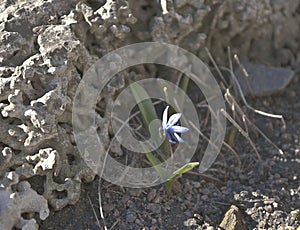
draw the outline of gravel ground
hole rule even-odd
[[[94,62],[107,53],[120,47],[138,42],[154,41],[174,44],[191,51],[206,63],[210,63],[203,47],[208,48],[219,65],[228,65],[228,46],[240,56],[242,63],[248,62],[265,65],[268,70],[270,66],[300,69],[299,34],[300,0],[272,1],[240,1],[236,0],[192,1],[167,1],[167,9],[163,6],[166,1],[130,0],[74,0],[70,1],[54,0],[3,0],[0,4],[0,75],[1,149],[4,161],[0,161],[0,172],[7,184],[2,193],[12,205],[0,206],[0,222],[7,222],[9,226],[25,226],[25,222],[33,221],[31,226],[38,227],[31,218],[37,219],[40,229],[105,229],[99,214],[98,179],[88,183],[80,183],[94,180],[94,176],[79,159],[72,131],[72,104],[79,81]],[[202,175],[195,169],[177,180],[171,194],[167,194],[164,185],[143,189],[124,188],[102,181],[101,193],[105,222],[109,229],[300,229],[300,201],[299,197],[300,157],[299,131],[300,127],[300,85],[299,72],[282,94],[248,99],[253,107],[265,111],[283,115],[286,123],[286,130],[279,120],[263,117],[248,111],[247,116],[283,151],[282,155],[261,136],[250,133],[262,160],[258,159],[248,140],[237,132],[231,142],[239,157],[224,147],[211,168]],[[173,82],[177,81],[174,69],[165,71],[163,66],[137,66],[136,70],[129,72],[110,85],[112,92],[105,92],[109,103],[125,85],[125,80],[158,76]],[[31,172],[43,161],[43,156],[36,162],[26,159],[46,149],[55,155],[48,169],[40,169],[37,174]],[[112,139],[105,113],[105,99],[98,108],[104,117],[104,123],[99,130],[106,144]],[[48,205],[61,211],[51,210],[49,217],[42,221],[33,206],[40,206],[36,197],[42,198],[48,214]],[[28,193],[35,191],[32,200],[18,198],[18,184],[24,181],[29,182],[33,189],[22,191]],[[200,161],[206,141],[202,140],[193,160]],[[190,89],[189,94],[198,100],[200,94],[199,89]],[[23,174],[14,181],[10,175],[21,169]],[[133,156],[125,152],[119,159],[124,162]],[[231,126],[228,121],[228,133]],[[258,80],[263,78],[257,74]],[[121,150],[116,146],[116,152]]]
[[[286,123],[286,129],[282,129],[282,123],[275,119],[266,118],[255,114],[248,114],[252,121],[284,152],[280,155],[276,149],[259,136],[253,139],[262,158],[262,162],[257,161],[253,150],[242,136],[236,134],[234,147],[239,155],[242,164],[240,170],[236,160],[228,155],[229,153],[225,151],[221,153],[211,169],[203,175],[196,174],[197,172],[184,175],[175,184],[171,194],[167,194],[163,185],[145,189],[133,189],[119,187],[106,182],[102,182],[102,189],[103,207],[106,223],[109,229],[223,229],[219,225],[229,229],[228,225],[223,225],[229,219],[225,213],[229,210],[235,210],[232,217],[237,219],[240,225],[234,225],[233,229],[300,229],[300,144],[299,140],[300,126],[300,114],[299,97],[300,87],[299,76],[296,76],[284,93],[270,97],[262,97],[250,100],[250,104],[262,110],[284,115]],[[69,206],[58,212],[53,213],[40,225],[40,229],[100,229],[91,206],[98,212],[98,183],[96,179],[93,183],[87,184],[82,188],[82,195],[80,201],[75,206]],[[99,224],[103,226],[101,219]]]

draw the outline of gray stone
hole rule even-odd
[[[259,64],[254,64],[248,63],[244,65],[244,66],[248,74],[248,77],[244,75],[240,67],[235,73],[240,85],[244,95],[263,96],[269,95],[282,92],[292,79],[294,75],[293,71],[285,68],[271,67]]]

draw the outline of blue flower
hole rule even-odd
[[[184,142],[184,141],[179,135],[179,134],[187,132],[189,129],[185,127],[182,127],[177,124],[181,116],[181,113],[177,113],[172,115],[168,121],[168,110],[169,106],[167,106],[164,111],[163,114],[162,122],[163,134],[168,140],[170,143],[174,144],[177,142]]]

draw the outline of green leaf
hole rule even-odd
[[[150,123],[155,119],[158,119],[155,109],[151,100],[149,96],[145,90],[142,86],[135,82],[130,82],[130,87],[134,97],[138,104],[139,109],[142,115],[144,122],[150,132],[149,127]],[[177,177],[191,170],[195,167],[199,165],[199,162],[190,162],[174,172],[168,180],[167,179],[166,188],[167,192],[170,192],[172,186]],[[142,144],[143,148],[146,153],[146,157],[147,157],[151,164],[159,174],[162,180],[166,177],[166,173],[160,165],[161,162],[151,153],[146,145]],[[167,91],[169,98],[176,99],[184,106],[184,99],[186,90],[188,85],[189,79],[185,75],[180,85],[180,87],[183,91],[179,96],[174,93],[174,91]],[[166,141],[164,141],[160,149],[164,152],[171,148]],[[170,149],[169,153],[172,151]],[[158,136],[154,136],[154,138]]]
[[[148,127],[152,120],[157,119],[158,119],[155,109],[151,100],[149,96],[142,86],[135,82],[131,82],[130,87],[134,97],[137,102],[141,113],[145,123],[147,126]]]
[[[142,146],[145,152],[146,152],[146,156],[148,160],[149,160],[151,164],[157,172],[162,180],[164,180],[166,176],[166,173],[160,165],[161,162],[150,152],[146,145],[142,144]]]
[[[185,75],[184,75],[181,80],[179,87],[180,87],[182,91],[179,91],[179,105],[181,109],[183,108],[184,104],[185,95],[187,91],[187,89],[189,82],[189,77]]]
[[[158,119],[156,111],[150,98],[148,94],[144,88],[136,82],[130,81],[130,88],[136,101],[137,101],[139,109],[142,115],[144,123],[151,136],[156,142],[156,143],[160,143],[161,140],[158,134],[158,130],[150,130],[149,124],[150,126],[151,121]],[[163,142],[160,149],[167,155],[169,153],[165,151],[169,148],[167,148],[167,144],[164,140]],[[160,154],[163,160],[164,159],[166,158],[164,157]]]
[[[188,163],[177,170],[173,172],[169,179],[167,180],[166,185],[166,189],[168,193],[170,193],[172,186],[176,179],[181,175],[191,170],[195,167],[199,165],[199,162],[191,162],[189,163]]]
[[[136,101],[137,101],[139,109],[142,115],[144,123],[147,127],[147,128],[151,135],[151,137],[156,138],[157,143],[159,142],[158,138],[160,137],[157,135],[152,135],[151,131],[154,132],[153,130],[149,130],[149,126],[152,120],[158,119],[155,109],[151,100],[148,94],[144,89],[144,88],[137,83],[131,81],[130,84],[130,88]],[[153,155],[145,144],[141,144],[143,148],[147,158],[158,173],[163,181],[166,176],[165,172],[160,165],[161,162]]]

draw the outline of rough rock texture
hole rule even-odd
[[[220,224],[220,227],[224,229],[233,230],[243,230],[247,229],[244,222],[245,222],[243,219],[241,214],[237,206],[232,205],[225,215],[224,218]]]
[[[0,176],[1,180],[0,201],[0,229],[7,229],[14,227],[36,230],[37,226],[34,219],[24,220],[20,214],[39,212],[42,220],[48,217],[48,202],[56,211],[79,200],[82,181],[92,181],[95,175],[85,164],[80,157],[73,139],[71,121],[71,108],[77,85],[85,72],[97,59],[113,49],[136,42],[151,41],[167,42],[178,45],[195,53],[204,59],[208,60],[203,51],[204,46],[208,47],[219,64],[227,63],[226,47],[230,46],[244,60],[280,66],[289,65],[298,67],[300,63],[299,40],[299,10],[300,0],[276,1],[216,0],[212,1],[196,0],[191,1],[175,0],[160,1],[132,0],[109,0],[105,1],[81,0],[66,1],[56,0],[5,0],[0,2],[0,125]],[[105,111],[105,107],[113,98],[116,92],[123,87],[127,76],[144,76],[155,75],[156,67],[147,71],[140,66],[135,74],[120,74],[118,82],[112,82],[102,96],[103,101],[99,105],[100,111]],[[106,144],[110,143],[109,124],[105,112],[99,115],[99,134]],[[44,183],[41,194],[37,194],[30,186],[28,180],[41,175]],[[116,145],[113,150],[120,154],[120,146]]]
[[[24,219],[22,215],[23,214],[38,212],[41,220],[43,220],[47,218],[49,214],[48,204],[46,199],[31,188],[29,182],[25,181],[20,181],[20,177],[30,177],[31,171],[33,173],[32,166],[28,164],[25,164],[19,167],[14,171],[7,172],[4,176],[0,183],[0,229],[11,229],[14,227],[25,229],[38,229],[38,226],[34,218]],[[14,190],[11,188],[15,185],[17,185]]]

